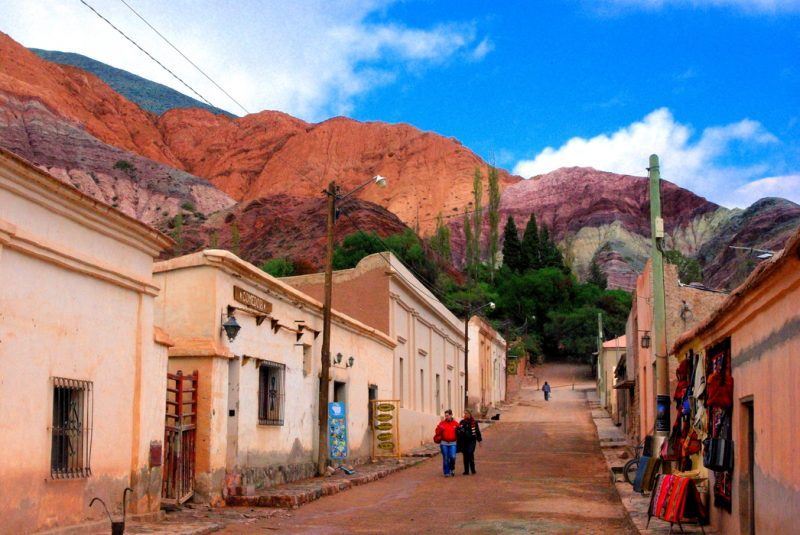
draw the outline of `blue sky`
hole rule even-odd
[[[651,151],[662,155],[664,176],[722,204],[744,206],[764,195],[780,195],[800,202],[800,0],[614,0],[458,1],[255,2],[225,3],[179,0],[166,5],[152,0],[127,0],[252,111],[276,108],[315,122],[340,113],[362,120],[405,122],[458,139],[485,158],[527,177],[565,165],[589,165],[603,170],[642,174]],[[0,29],[28,46],[79,52],[185,91],[78,2],[1,0]],[[118,0],[93,0],[95,6],[219,106],[243,114],[180,59]]]

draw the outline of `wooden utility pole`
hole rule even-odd
[[[324,299],[323,310],[323,334],[321,354],[321,366],[318,399],[318,422],[319,426],[318,441],[318,460],[317,467],[319,475],[323,475],[327,469],[328,459],[328,445],[327,441],[328,427],[328,413],[330,370],[331,358],[330,354],[332,295],[332,280],[334,241],[334,231],[337,195],[338,193],[335,181],[331,181],[326,192],[327,198],[327,244],[325,270]]]
[[[468,410],[468,405],[469,395],[468,391],[469,387],[469,325],[471,313],[469,309],[467,309],[464,324],[464,345],[465,343],[464,352],[465,379],[464,402],[463,410]]]
[[[670,404],[667,350],[666,345],[666,321],[664,275],[664,266],[662,244],[664,236],[664,222],[661,215],[660,184],[660,169],[658,155],[652,154],[649,160],[649,168],[652,248],[651,253],[653,293],[653,335],[655,359],[655,369],[656,405],[654,413],[656,417],[655,426],[655,442],[654,447],[660,448],[661,443],[668,436],[670,425]]]
[[[598,327],[597,344],[598,350],[596,363],[597,369],[596,371],[598,388],[598,395],[602,406],[605,405],[605,384],[603,373],[604,368],[603,341],[602,313],[598,311]]]

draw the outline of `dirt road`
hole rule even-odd
[[[246,526],[228,526],[226,533],[290,532],[298,533],[637,533],[629,522],[609,478],[586,401],[585,390],[594,386],[583,377],[582,370],[572,366],[552,365],[540,369],[539,376],[555,387],[551,401],[545,402],[535,383],[523,391],[517,405],[504,412],[500,421],[485,432],[483,446],[476,452],[477,476],[461,476],[460,456],[456,478],[444,478],[441,473],[441,457],[436,457],[418,466],[373,483],[311,503],[282,518],[273,518]],[[570,389],[574,377],[579,381],[574,390]]]

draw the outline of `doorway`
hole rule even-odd
[[[334,381],[333,401],[336,402],[346,403],[347,399],[346,395],[347,393],[346,389],[347,383],[345,382]]]
[[[741,525],[747,529],[742,531],[751,535],[756,534],[755,507],[755,493],[754,489],[755,477],[755,437],[754,414],[754,406],[752,398],[743,400],[742,405],[742,434],[743,432],[742,442],[745,446],[744,458],[746,463],[746,480],[743,489],[745,495],[742,503],[742,515],[747,517],[741,519]]]
[[[173,505],[182,504],[194,495],[195,457],[195,450],[197,423],[197,411],[198,373],[196,369],[191,375],[184,375],[181,370],[174,374],[167,373],[167,394],[163,466],[162,471],[162,502]]]
[[[228,471],[234,471],[238,463],[239,408],[239,387],[241,364],[240,358],[235,358],[228,361],[228,386],[227,427],[226,466]]]

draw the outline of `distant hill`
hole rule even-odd
[[[231,117],[235,116],[224,110],[211,106],[181,93],[167,86],[160,84],[79,54],[30,48],[30,50],[43,59],[52,62],[76,67],[92,73],[106,83],[117,92],[146,110],[159,115],[169,110],[177,108],[200,108],[210,111],[215,114],[221,114]]]
[[[78,55],[28,50],[0,31],[0,144],[98,199],[148,223],[182,234],[182,252],[213,244],[239,248],[241,256],[256,263],[279,255],[301,260],[319,270],[324,248],[324,222],[321,191],[332,178],[346,192],[378,173],[390,178],[387,189],[367,188],[358,196],[365,203],[348,205],[355,226],[386,235],[411,227],[424,237],[433,234],[439,213],[452,227],[451,240],[456,266],[464,261],[463,213],[471,209],[474,168],[486,169],[488,164],[458,141],[408,125],[357,121],[342,117],[312,124],[278,111],[264,111],[240,117],[199,109],[199,102],[163,86]],[[521,230],[532,212],[558,242],[575,273],[584,278],[594,258],[613,287],[631,289],[650,252],[648,179],[585,168],[562,168],[526,181],[500,169],[501,226],[511,214]],[[757,262],[736,246],[778,251],[800,225],[800,206],[782,199],[764,199],[746,210],[727,210],[665,180],[661,187],[666,236],[664,245],[699,261],[707,286],[729,289],[750,272]],[[183,213],[182,227],[175,229],[175,214]],[[353,229],[343,226],[341,236]]]

